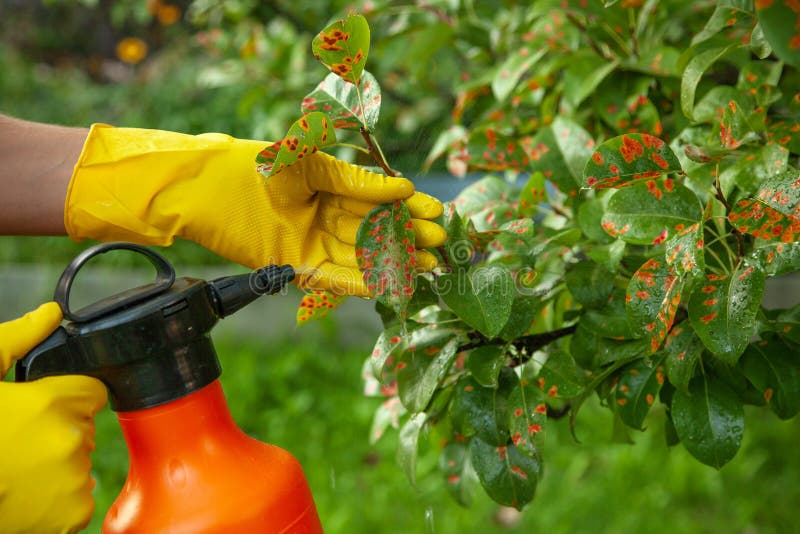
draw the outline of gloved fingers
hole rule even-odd
[[[322,243],[328,258],[334,265],[350,268],[357,268],[357,262],[355,254],[355,249],[352,243],[349,244],[340,240],[338,235],[333,235],[326,232],[321,232]]]
[[[418,249],[415,254],[416,262],[416,266],[417,270],[427,272],[432,270],[438,265],[438,261],[434,255],[427,251]]]
[[[358,229],[363,217],[342,208],[336,206],[336,203],[331,202],[322,204],[321,202],[318,214],[320,229],[335,236],[341,241],[351,245],[352,252],[352,246],[355,242]]]
[[[405,204],[413,218],[428,219],[434,219],[443,214],[443,206],[441,202],[433,196],[420,192],[415,192],[411,197],[405,200]]]
[[[62,313],[58,304],[54,302],[48,302],[20,318],[0,324],[0,379],[9,370],[14,361],[22,357],[35,346],[42,341],[58,327],[62,319]]]
[[[70,414],[80,414],[85,418],[91,419],[95,414],[101,410],[107,401],[107,389],[100,380],[91,377],[80,375],[64,375],[47,377],[27,383],[32,387],[37,387],[47,391],[54,406]]]
[[[317,289],[326,290],[338,295],[347,295],[365,297],[369,296],[369,292],[363,281],[362,274],[358,268],[336,265],[330,262],[325,262],[317,267],[304,270],[296,269],[298,276],[296,283],[302,289]]]
[[[314,191],[324,191],[362,201],[371,202],[377,204],[408,198],[414,193],[414,187],[412,182],[405,178],[390,177],[368,171],[358,166],[337,159],[322,152],[318,152],[304,159],[298,171],[303,174],[310,188]]]
[[[415,233],[415,246],[419,249],[436,247],[444,243],[447,237],[445,230],[439,225],[428,220],[422,219],[412,219],[413,228]]]

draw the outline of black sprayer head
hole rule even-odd
[[[64,271],[57,285],[54,298],[69,321],[17,362],[16,378],[18,382],[56,375],[83,374],[100,379],[108,388],[111,407],[116,411],[129,411],[155,406],[181,397],[209,384],[221,374],[221,368],[209,333],[218,320],[232,314],[262,295],[277,293],[295,277],[291,266],[269,266],[251,273],[220,278],[212,281],[184,277],[176,279],[173,267],[161,256],[147,248],[127,243],[107,243],[91,247],[76,257]],[[156,282],[127,290],[75,311],[69,308],[69,293],[76,274],[93,256],[120,249],[130,250],[146,256],[156,269]]]

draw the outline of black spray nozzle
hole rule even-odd
[[[221,319],[234,313],[262,295],[271,295],[280,291],[290,282],[294,279],[295,275],[294,269],[288,265],[279,266],[271,265],[250,273],[219,278],[209,282],[209,289],[215,310]]]
[[[175,279],[172,267],[163,257],[143,247],[125,243],[108,243],[91,247],[76,257],[64,272],[57,286],[55,297],[69,321],[17,362],[16,380],[22,382],[55,375],[82,374],[100,379],[108,388],[111,407],[116,411],[138,410],[169,402],[207,385],[220,376],[221,368],[209,333],[219,319],[232,314],[262,295],[277,293],[295,277],[291,266],[269,266],[248,274],[220,278],[212,281],[183,277]],[[154,283],[126,290],[76,311],[69,309],[69,295],[73,279],[81,268],[94,256],[116,249],[124,249],[146,255],[156,269],[157,277]]]

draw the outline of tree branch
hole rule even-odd
[[[530,360],[530,359],[535,352],[560,338],[574,333],[577,327],[575,324],[564,328],[538,334],[533,334],[521,337],[511,343],[520,351],[526,351],[524,355],[513,359],[509,362],[509,366],[514,367],[518,366]],[[477,337],[466,343],[458,347],[458,352],[462,351],[469,350],[483,346],[496,345],[505,345],[507,342],[499,338],[489,339],[478,333]]]

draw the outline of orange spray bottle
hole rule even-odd
[[[130,466],[125,486],[106,515],[103,526],[103,533],[284,533],[315,534],[323,532],[302,466],[289,452],[246,435],[232,419],[219,379],[221,369],[209,332],[219,319],[230,315],[263,294],[276,294],[295,276],[291,266],[270,266],[251,273],[208,281],[184,277],[176,280],[172,266],[153,250],[127,243],[110,243],[93,246],[76,257],[61,276],[54,296],[69,321],[17,363],[16,380],[25,381],[53,375],[84,374],[101,379],[108,388],[111,407],[116,411],[129,452]],[[117,248],[131,250],[147,257],[157,270],[156,282],[114,295],[74,312],[69,308],[69,294],[75,275],[91,258]]]

